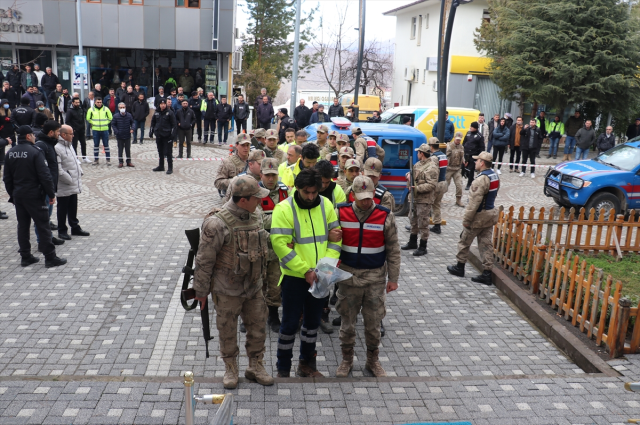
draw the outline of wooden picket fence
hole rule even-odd
[[[603,345],[609,350],[611,358],[637,352],[640,347],[640,304],[632,308],[629,299],[621,298],[622,282],[614,282],[610,275],[605,277],[603,272],[592,265],[588,267],[586,260],[580,261],[578,254],[606,252],[621,258],[623,254],[640,252],[640,226],[635,211],[631,211],[627,220],[611,211],[606,219],[603,213],[597,221],[593,208],[589,214],[589,218],[585,220],[585,210],[581,209],[577,218],[574,209],[568,210],[551,208],[547,214],[544,207],[537,211],[533,206],[526,214],[524,206],[517,211],[511,206],[506,212],[501,206],[498,222],[495,227],[493,237],[494,255],[499,264],[530,288],[530,292],[536,295],[583,332],[599,346]],[[635,318],[630,340],[626,343],[627,331],[631,318]]]

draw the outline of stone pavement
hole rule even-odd
[[[63,268],[45,269],[42,262],[27,268],[19,267],[13,210],[3,196],[0,209],[8,211],[11,219],[0,221],[0,424],[80,423],[183,423],[181,374],[187,370],[195,371],[197,393],[223,393],[221,378],[225,367],[217,355],[217,332],[212,322],[211,358],[205,359],[199,314],[182,310],[178,296],[188,244],[183,230],[199,227],[203,215],[220,202],[212,183],[219,161],[179,161],[172,176],[149,171],[155,165],[154,144],[134,145],[134,169],[86,165],[79,221],[92,236],[66,242],[57,252],[70,262]],[[445,217],[449,222],[441,235],[431,235],[428,256],[416,259],[404,251],[399,291],[389,295],[381,360],[390,377],[376,381],[364,369],[363,327],[360,320],[353,377],[341,380],[334,377],[340,357],[338,334],[319,334],[318,367],[329,378],[322,380],[280,380],[271,388],[242,381],[236,394],[236,423],[286,423],[397,424],[421,421],[471,420],[474,424],[589,424],[622,423],[631,417],[640,417],[640,396],[623,391],[623,382],[640,378],[640,356],[611,362],[624,376],[614,378],[585,373],[540,334],[493,288],[475,285],[469,280],[448,275],[445,266],[454,262],[462,209],[454,206],[451,192],[445,199]],[[547,199],[541,193],[541,179],[522,179],[505,172],[502,181],[505,189],[498,198],[504,205],[539,205]],[[268,330],[265,366],[273,373],[277,336]],[[195,146],[194,157],[209,158],[225,156],[224,149]],[[217,407],[199,405],[195,416],[200,424],[209,422]],[[241,371],[248,363],[241,348]],[[402,243],[408,238],[407,232],[400,230]],[[244,345],[244,334],[239,334],[239,345]],[[398,219],[400,229],[407,218]],[[468,266],[468,275],[476,273]]]

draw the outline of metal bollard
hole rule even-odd
[[[195,409],[196,403],[201,402],[205,404],[221,404],[216,415],[210,425],[233,425],[233,394],[229,393],[225,394],[210,394],[202,396],[195,396],[194,391],[194,386],[195,382],[193,376],[193,372],[189,371],[184,373],[185,401],[185,425],[194,425]]]

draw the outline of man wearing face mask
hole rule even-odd
[[[53,114],[49,109],[45,107],[45,105],[43,101],[39,101],[37,102],[36,103],[36,109],[37,113],[43,114],[46,116],[47,120],[51,120],[55,119]]]
[[[130,150],[131,146],[131,135],[134,131],[134,120],[132,115],[126,111],[126,105],[122,101],[118,105],[119,111],[114,114],[112,122],[112,128],[116,136],[118,148],[118,155],[119,163],[118,168],[122,168],[124,163],[123,150],[126,152],[126,163],[128,167],[135,167],[131,162],[131,154]]]

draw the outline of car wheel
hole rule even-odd
[[[614,195],[610,193],[600,193],[593,196],[586,205],[586,212],[589,216],[591,208],[595,208],[595,219],[598,220],[600,219],[600,213],[604,214],[605,221],[609,221],[609,214],[611,209],[615,209],[615,215],[620,214],[621,208],[620,202],[618,198]]]

